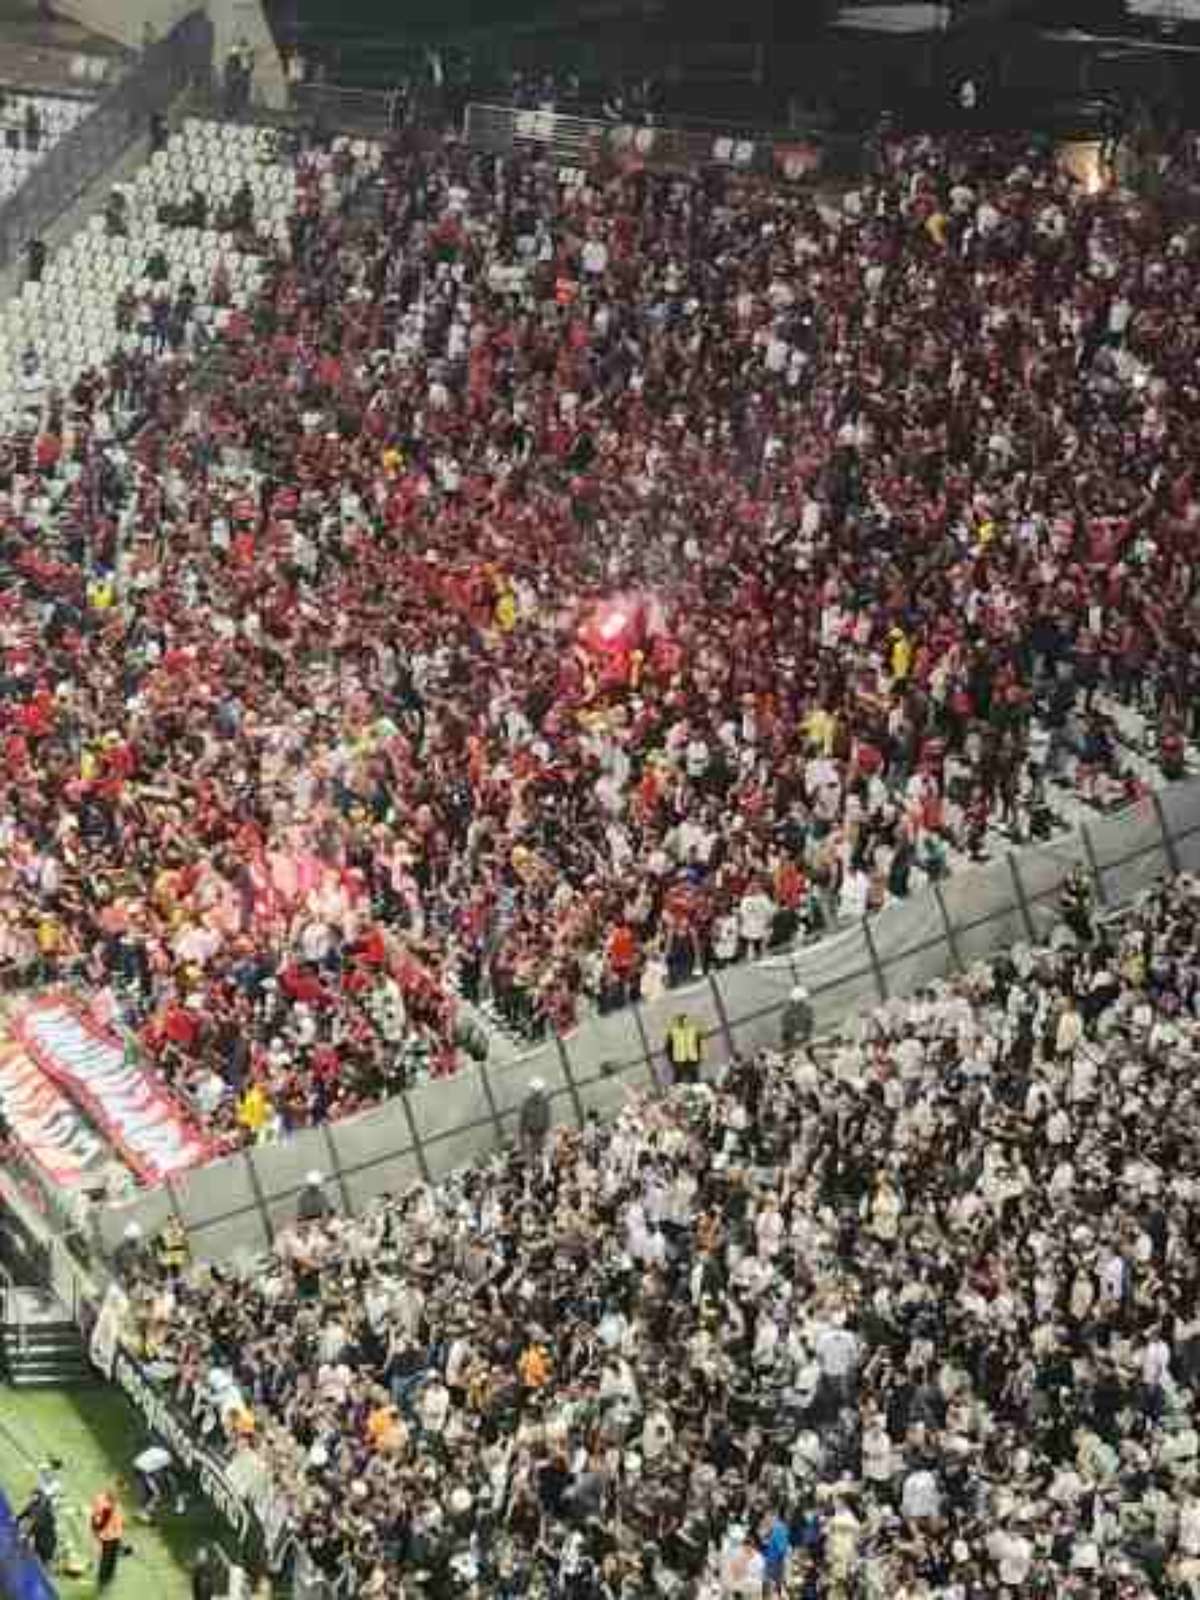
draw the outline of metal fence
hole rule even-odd
[[[851,176],[859,174],[867,153],[861,134],[842,135],[819,129],[770,133],[752,124],[692,123],[685,125],[635,125],[545,110],[472,102],[465,111],[464,137],[471,147],[503,156],[520,149],[540,151],[562,165],[585,167],[604,158],[620,164],[684,170],[713,165],[748,173],[798,178],[816,174]]]
[[[382,91],[324,84],[302,84],[292,88],[289,110],[298,120],[333,131],[382,138],[395,131],[406,120],[407,100],[401,91]]]
[[[535,1075],[545,1081],[557,1122],[579,1124],[591,1113],[612,1116],[634,1089],[665,1085],[669,1074],[662,1047],[669,1020],[685,1010],[703,1030],[705,1068],[715,1072],[734,1055],[779,1043],[779,1015],[797,981],[807,986],[821,1033],[888,996],[902,995],[1016,942],[1045,940],[1055,923],[1062,884],[1073,865],[1081,861],[1091,877],[1101,909],[1126,904],[1159,877],[1182,870],[1200,871],[1200,780],[1149,796],[1132,807],[1046,844],[1031,845],[964,871],[810,947],[710,974],[654,1000],[595,1018],[504,1066],[480,1066],[405,1094],[342,1123],[305,1130],[280,1143],[261,1145],[193,1171],[177,1182],[96,1211],[92,1218],[100,1252],[113,1250],[130,1220],[153,1234],[173,1212],[184,1225],[196,1257],[218,1260],[268,1246],[277,1227],[294,1218],[297,1198],[312,1168],[328,1174],[334,1198],[347,1212],[358,1212],[374,1200],[484,1158],[514,1136],[521,1104]]]
[[[122,80],[98,100],[92,113],[56,143],[11,197],[0,208],[0,268],[11,266],[26,243],[47,229],[64,212],[147,131],[151,114],[165,111],[179,93],[192,84],[207,80],[211,70],[214,33],[212,23],[202,11],[193,12],[177,24],[165,38],[149,47]]]

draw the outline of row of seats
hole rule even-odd
[[[93,110],[93,102],[82,98],[39,94],[18,94],[5,92],[0,110],[0,200],[8,198],[23,184],[30,173],[62,137],[76,127]]]
[[[85,368],[104,365],[119,347],[132,352],[146,339],[136,314],[125,332],[118,329],[118,301],[127,289],[142,303],[176,291],[187,280],[196,289],[196,321],[219,326],[222,318],[210,299],[214,280],[223,265],[234,307],[251,304],[260,275],[263,249],[288,250],[288,221],[295,204],[297,173],[292,159],[281,156],[272,130],[227,125],[190,118],[163,148],[122,188],[126,233],[111,233],[103,211],[92,214],[86,226],[48,262],[39,282],[26,282],[19,297],[0,312],[0,425],[13,422],[51,387],[65,391]],[[217,229],[218,213],[244,185],[250,190],[254,213],[254,247],[239,235]],[[162,219],[165,213],[186,203],[196,191],[204,196],[209,210],[206,227],[178,226]],[[338,141],[362,165],[379,165],[383,150],[366,141]],[[154,255],[162,256],[167,274],[153,279],[146,269]],[[328,170],[320,178],[322,190],[333,191],[338,179]],[[27,370],[26,355],[31,348],[37,357],[35,374]]]

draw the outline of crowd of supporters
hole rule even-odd
[[[1126,922],[1098,927],[1083,903],[1048,948],[1024,949],[870,1014],[835,1040],[736,1061],[715,1081],[632,1102],[613,1127],[560,1128],[438,1188],[419,1187],[350,1219],[313,1194],[265,1258],[233,1266],[156,1269],[136,1245],[124,1260],[131,1297],[127,1336],[211,1439],[265,1460],[315,1563],[348,1595],[738,1596],[972,1600],[991,1595],[1122,1598],[1200,1595],[1200,1322],[1197,1318],[1197,1054],[1200,1047],[1200,884],[1186,876],[1154,889]]]
[[[400,141],[379,166],[346,148],[305,147],[287,241],[262,236],[264,281],[250,303],[201,316],[190,299],[174,333],[81,378],[69,396],[43,395],[0,463],[0,721],[0,969],[12,983],[76,975],[130,1022],[168,1079],[228,1141],[268,1137],[369,1104],[415,1074],[453,1072],[471,1043],[458,1000],[486,1000],[527,1036],[870,911],[984,851],[997,825],[1013,840],[1054,827],[1056,782],[1107,806],[1139,787],[1110,714],[1119,701],[1148,717],[1174,772],[1200,702],[1193,608],[1199,239],[1148,200],[1075,182],[1047,151],[991,141],[883,140],[878,172],[844,196],[740,174],[573,168]],[[228,282],[192,285],[199,302],[229,300]]]

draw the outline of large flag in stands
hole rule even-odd
[[[7,1018],[9,1039],[0,1045],[0,1100],[14,1136],[42,1171],[64,1185],[87,1188],[99,1169],[116,1158],[143,1184],[156,1184],[210,1158],[213,1150],[182,1104],[74,996],[52,993],[10,1007]]]

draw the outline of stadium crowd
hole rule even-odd
[[[1112,694],[1156,716],[1169,772],[1200,706],[1193,622],[1198,238],[1142,200],[1077,184],[1046,153],[992,143],[885,139],[879,173],[843,197],[732,173],[661,174],[603,166],[565,182],[551,161],[396,147],[378,171],[350,150],[301,149],[299,202],[284,245],[240,222],[263,252],[264,279],[251,304],[200,317],[190,294],[161,295],[163,329],[64,396],[38,395],[35,353],[29,427],[3,455],[0,968],[14,982],[77,974],[125,1017],[173,1085],[227,1141],[264,1138],[368,1104],[416,1073],[453,1071],[469,1042],[455,996],[488,1000],[521,1033],[570,1027],[584,1001],[606,1007],[870,910],[985,848],[992,823],[1016,838],[1051,826],[1054,779],[1108,805],[1137,788],[1105,712]],[[229,281],[191,286],[200,302],[229,300]]]
[[[867,1014],[843,1038],[734,1061],[714,1082],[633,1099],[614,1127],[563,1128],[436,1188],[418,1187],[352,1219],[310,1200],[260,1261],[158,1272],[145,1254],[129,1259],[130,1339],[214,1439],[257,1447],[290,1503],[298,1535],[343,1595],[762,1596],[975,1600],[985,1595],[1123,1597],[1200,1595],[1200,1326],[1196,1306],[1200,1181],[1195,1142],[1200,1024],[1200,882],[1186,876],[1155,888],[1126,922],[1099,927],[1078,903],[1067,933]]]

